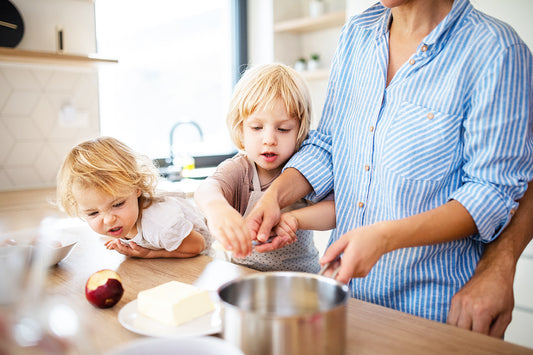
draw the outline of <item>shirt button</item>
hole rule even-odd
[[[427,46],[426,45],[422,45],[421,50],[423,52],[427,51]]]
[[[373,132],[374,130],[374,126],[370,126],[370,132]]]
[[[358,205],[360,208],[364,207],[364,203],[363,202],[359,202]]]
[[[510,215],[513,216],[515,214],[516,210],[515,209],[511,209],[510,211]]]
[[[428,113],[427,116],[427,118],[431,120],[432,119],[434,118],[434,114],[432,113]]]
[[[370,168],[369,165],[365,165],[364,168],[365,171],[369,171]]]
[[[414,59],[410,59],[409,62],[410,65],[414,65],[415,64],[415,60]]]

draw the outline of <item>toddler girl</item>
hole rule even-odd
[[[87,222],[96,233],[113,238],[105,243],[106,247],[127,255],[145,258],[174,257],[182,258],[195,256],[208,249],[210,237],[204,220],[199,212],[183,196],[176,193],[155,193],[158,175],[154,166],[148,158],[137,154],[122,142],[110,137],[100,137],[82,143],[74,147],[66,156],[58,174],[57,198],[62,208],[71,216],[78,216]]]

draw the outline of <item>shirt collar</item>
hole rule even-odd
[[[422,44],[428,45],[438,44],[446,38],[445,34],[452,30],[455,25],[464,18],[464,16],[470,12],[473,8],[469,0],[454,0],[452,8],[446,17],[423,39]],[[373,5],[383,8],[383,13],[379,22],[376,33],[378,37],[384,35],[389,31],[389,27],[392,15],[391,9],[383,7],[380,2],[379,4]]]
[[[449,37],[449,33],[453,32],[453,29],[464,17],[467,14],[472,10],[472,6],[469,0],[454,0],[452,8],[446,17],[426,36],[422,42],[426,44],[426,45],[437,44],[442,40]]]

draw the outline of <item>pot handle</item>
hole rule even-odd
[[[322,276],[324,273],[329,267],[332,263],[339,259],[339,257],[331,262],[329,262],[323,265],[318,274],[318,275]],[[340,269],[340,266],[338,266],[333,273],[331,277],[331,278],[335,279]]]

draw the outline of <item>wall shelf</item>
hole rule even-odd
[[[22,50],[18,49],[4,47],[0,47],[0,62],[32,63],[43,64],[67,65],[82,66],[90,66],[98,64],[104,64],[106,63],[111,64],[118,63],[117,59],[104,58],[96,55],[81,55],[58,53],[39,51]]]
[[[345,23],[346,17],[346,11],[337,11],[339,12],[327,13],[318,17],[310,17],[298,18],[280,22],[274,24],[274,32],[302,33],[319,30],[327,28],[341,26]]]

